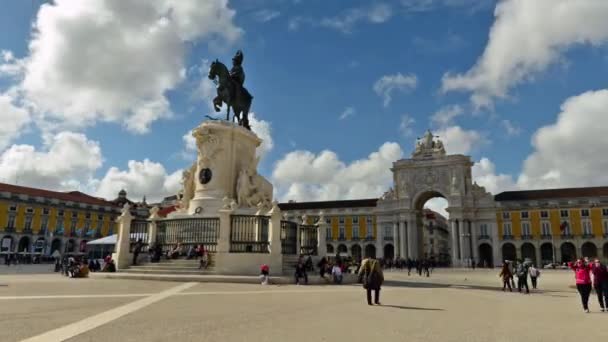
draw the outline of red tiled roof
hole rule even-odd
[[[590,197],[608,197],[608,187],[586,187],[582,188],[573,188],[551,189],[537,190],[515,191],[508,191],[497,194],[494,198],[497,201],[511,201],[534,200],[544,199],[563,198]]]
[[[279,208],[282,210],[294,210],[317,209],[324,209],[343,208],[366,207],[376,207],[378,199],[375,198],[373,199],[348,200],[334,201],[303,202],[295,202],[279,203]]]
[[[175,211],[177,209],[175,205],[172,205],[164,208],[162,208],[158,211],[158,215],[161,217],[167,217],[168,214]]]
[[[53,191],[35,188],[21,186],[3,183],[0,183],[0,192],[9,192],[13,194],[21,194],[36,197],[41,197],[51,199],[57,199],[63,201],[69,201],[77,203],[83,203],[101,206],[114,206],[113,204],[103,199],[97,198],[78,191],[62,192]]]

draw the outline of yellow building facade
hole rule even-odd
[[[84,248],[87,241],[109,235],[116,231],[115,219],[120,213],[119,207],[110,202],[78,192],[58,192],[0,183],[0,254],[19,253],[23,255],[31,255],[48,256],[57,251],[61,253],[75,253],[84,252]]]
[[[608,187],[594,187],[592,188],[579,188],[525,191],[504,192],[495,196],[497,207],[496,219],[502,259],[512,260],[517,259],[529,259],[538,264],[559,263],[568,262],[581,257],[598,258],[608,261],[608,191]]]

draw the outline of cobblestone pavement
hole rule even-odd
[[[381,298],[382,306],[367,306],[361,286],[266,286],[241,284],[183,283],[103,279],[68,279],[55,274],[31,274],[27,271],[17,274],[6,274],[0,268],[0,341],[9,341],[165,341],[472,341],[574,341],[583,337],[591,340],[608,338],[608,313],[601,313],[595,295],[591,298],[591,314],[583,313],[578,296],[573,287],[573,275],[568,271],[544,271],[540,280],[540,289],[527,295],[499,291],[498,270],[436,270],[429,278],[398,272],[387,271]]]

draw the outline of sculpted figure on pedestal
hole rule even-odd
[[[257,174],[257,165],[259,161],[259,158],[255,158],[255,160],[246,168],[240,171],[237,181],[237,198],[238,204],[242,207],[256,207],[261,205],[264,207],[270,207],[271,199],[269,196],[268,189],[269,183],[264,178]]]
[[[182,183],[183,187],[181,193],[182,194],[178,194],[178,209],[182,211],[187,211],[191,200],[194,196],[195,188],[195,183],[196,163],[194,163],[190,168],[183,171],[182,176]]]

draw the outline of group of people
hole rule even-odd
[[[55,263],[55,272],[61,272],[62,275],[72,278],[87,278],[90,272],[116,272],[116,266],[114,261],[109,254],[104,260],[103,267],[97,259],[91,259],[87,261],[87,259],[67,255],[60,259],[58,258]]]
[[[602,264],[599,259],[596,259],[591,263],[588,258],[580,259],[573,263],[569,263],[568,266],[575,272],[575,277],[576,287],[580,295],[584,312],[589,313],[589,307],[588,303],[592,288],[595,290],[602,313],[603,312],[608,311],[608,271],[605,265]]]
[[[517,286],[518,292],[523,293],[523,289],[525,288],[525,293],[528,294],[530,293],[528,282],[528,276],[530,277],[533,289],[537,289],[538,279],[540,276],[540,270],[533,265],[530,261],[524,261],[518,260],[514,265],[513,261],[505,260],[498,276],[502,278],[503,285],[502,289],[504,292],[508,288],[511,293],[515,285],[514,277],[517,276]]]
[[[429,277],[433,270],[437,266],[437,262],[433,259],[412,259],[397,258],[395,259],[380,259],[379,261],[384,269],[395,269],[399,270],[408,269],[408,276],[411,275],[412,270],[415,269],[420,276],[425,275]]]
[[[199,269],[207,269],[210,262],[210,258],[209,251],[205,248],[203,244],[194,245],[190,245],[187,250],[184,247],[181,243],[177,243],[177,244],[163,253],[161,244],[156,244],[149,248],[150,260],[152,262],[160,262],[160,260],[163,255],[168,259],[177,259],[180,257],[185,256],[187,260],[195,259],[200,259]],[[136,265],[137,260],[134,254],[133,264]]]

